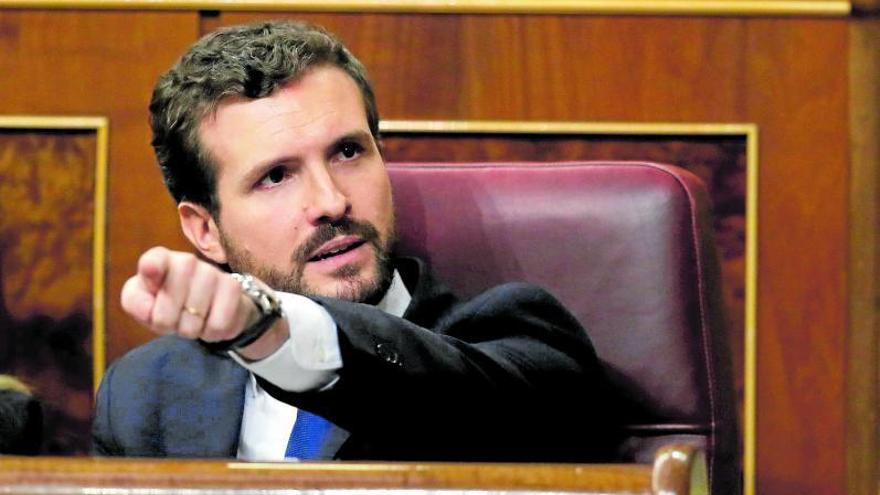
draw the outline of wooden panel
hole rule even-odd
[[[312,20],[339,34],[370,69],[383,117],[394,119],[508,119],[597,121],[605,120],[628,121],[709,121],[742,120],[740,95],[745,56],[742,51],[745,21],[736,19],[702,19],[560,16],[440,16],[406,15],[305,14],[288,16]],[[229,13],[221,15],[222,25],[279,16]]]
[[[583,494],[627,494],[634,495],[703,493],[705,489],[705,459],[702,453],[686,446],[668,446],[659,451],[653,465],[554,465],[406,463],[226,463],[221,461],[85,459],[69,460],[50,458],[41,459],[14,457],[0,458],[0,489],[6,493],[27,494],[144,493],[162,495],[186,492],[204,494],[277,494],[304,491],[317,494],[330,494],[345,490],[355,493],[392,493],[427,495],[470,493],[463,490],[502,495],[513,491],[524,494],[572,492]]]
[[[848,25],[844,20],[592,17],[357,15],[303,14],[307,18],[340,33],[371,70],[384,119],[484,119],[590,121],[754,122],[760,127],[758,348],[757,493],[844,493],[844,405],[845,343],[847,326],[848,164],[847,62]],[[226,13],[219,23],[237,23],[269,15]]]
[[[156,77],[174,61],[197,34],[197,16],[193,13],[136,13],[53,11],[0,11],[0,84],[4,95],[0,102],[0,114],[79,114],[108,116],[110,120],[109,219],[108,246],[107,358],[111,361],[135,345],[152,337],[123,315],[117,301],[121,285],[133,270],[140,252],[155,244],[185,245],[179,234],[173,204],[163,187],[149,144],[146,107]]]
[[[880,0],[855,0],[851,2],[852,4],[852,9],[857,12],[862,13],[875,13],[880,10]]]
[[[878,296],[880,273],[880,223],[879,207],[880,191],[880,115],[877,111],[880,106],[880,18],[856,20],[850,24],[850,102],[851,142],[852,148],[850,217],[851,227],[850,266],[850,325],[848,342],[847,399],[848,406],[847,437],[848,492],[852,494],[877,493],[878,476],[878,406],[878,333],[880,329],[876,303]]]
[[[758,491],[770,493],[845,493],[844,438],[844,390],[847,305],[849,152],[846,72],[847,29],[846,22],[779,22],[771,20],[749,23],[746,48],[749,54],[746,103],[749,116],[761,126],[760,222],[758,332]]]
[[[851,2],[844,0],[504,0],[458,0],[454,2],[447,0],[241,0],[231,2],[224,0],[5,0],[4,4],[10,7],[104,9],[233,10],[286,11],[292,10],[330,12],[364,12],[476,13],[556,13],[654,15],[733,15],[756,16],[763,15],[804,16],[844,16],[850,13]]]
[[[846,493],[845,467],[848,278],[849,128],[847,79],[848,25],[844,19],[510,15],[336,14],[299,14],[340,33],[372,71],[383,116],[388,119],[603,121],[658,122],[755,122],[761,137],[760,162],[758,338],[758,493]],[[184,247],[172,204],[161,183],[149,146],[145,107],[154,80],[197,35],[200,23],[195,13],[0,10],[0,113],[67,113],[108,115],[111,120],[108,337],[110,360],[150,336],[123,317],[115,300],[140,251],[156,243]],[[224,13],[203,23],[205,27],[282,14]]]
[[[475,493],[504,495],[513,492],[525,495],[547,493],[574,492],[584,495],[649,495],[655,493],[670,495],[706,493],[707,473],[705,454],[692,446],[671,444],[659,449],[652,465],[633,464],[623,465],[606,464],[600,465],[399,463],[226,463],[221,461],[167,460],[76,459],[7,457],[0,459],[0,492],[23,495],[38,494],[79,495],[91,493],[148,493],[158,495],[182,493],[259,495],[299,493],[330,495],[344,490],[349,493],[384,493],[406,495],[442,495]]]
[[[90,421],[92,406],[92,275],[94,208],[93,200],[97,154],[95,132],[37,131],[2,128],[0,135],[0,251],[0,373],[14,375],[30,385],[42,404],[46,428],[49,432],[40,451],[59,455],[87,453],[90,442]]]

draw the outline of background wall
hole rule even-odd
[[[876,146],[877,75],[876,24],[869,15],[679,15],[447,13],[391,12],[344,13],[230,11],[40,9],[33,3],[0,9],[0,114],[108,116],[110,128],[107,246],[106,348],[108,363],[151,336],[124,317],[117,302],[119,290],[145,248],[158,244],[185,249],[172,202],[164,189],[149,146],[146,107],[153,82],[198,35],[220,25],[278,16],[306,18],[337,32],[371,70],[383,119],[409,119],[680,123],[755,123],[760,131],[758,219],[756,493],[766,494],[813,493],[834,494],[875,492],[876,405],[875,291]],[[875,7],[869,2],[860,6],[868,13]]]

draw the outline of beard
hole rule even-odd
[[[383,240],[375,226],[368,222],[345,218],[337,222],[322,224],[291,255],[292,269],[286,272],[261,263],[247,250],[238,248],[221,228],[220,233],[221,243],[226,252],[228,265],[231,271],[253,275],[275,290],[309,296],[320,296],[375,305],[380,301],[391,284],[393,273],[391,254],[396,237],[393,227],[394,223],[393,218]],[[335,280],[331,287],[326,288],[314,287],[304,280],[304,271],[311,254],[325,243],[342,235],[357,235],[373,248],[372,273],[370,267],[360,268],[348,265],[339,268],[332,275]]]

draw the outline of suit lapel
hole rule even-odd
[[[350,435],[348,431],[339,427],[334,424],[331,424],[331,428],[326,437],[317,458],[319,459],[326,460],[335,459],[342,446],[348,439]]]

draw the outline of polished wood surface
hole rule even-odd
[[[876,14],[880,9],[880,0],[853,0],[851,3],[852,10],[863,15],[871,13],[872,14]]]
[[[261,464],[231,463],[216,461],[169,460],[72,459],[50,458],[0,457],[0,493],[59,493],[85,493],[143,488],[160,493],[165,489],[196,489],[207,492],[233,489],[260,491],[283,489],[309,490],[350,489],[379,489],[390,492],[398,490],[461,490],[537,492],[574,491],[585,494],[648,494],[681,495],[698,492],[705,480],[705,460],[701,452],[688,446],[670,444],[659,452],[653,465],[554,465],[406,463],[317,463]]]
[[[846,334],[848,326],[849,127],[847,73],[848,24],[845,20],[593,17],[332,15],[298,14],[338,32],[371,69],[384,119],[478,119],[643,122],[752,122],[758,124],[761,143],[759,157],[757,340],[757,474],[755,488],[758,493],[845,493],[845,411]],[[278,15],[226,13],[219,16],[222,25]]]
[[[575,466],[553,465],[417,464],[304,463],[300,464],[230,464],[217,461],[20,458],[0,459],[0,491],[10,486],[18,493],[38,493],[41,488],[63,485],[87,489],[128,488],[195,488],[271,490],[283,488],[309,490],[334,489],[469,489],[492,490],[566,491],[576,490],[583,493],[618,493],[651,494],[652,468],[647,465],[593,465]],[[690,465],[665,461],[658,485],[665,488],[686,486]],[[688,493],[678,490],[666,493]]]
[[[775,15],[784,16],[846,16],[852,9],[852,2],[845,0],[504,0],[259,0],[5,0],[4,5],[11,8],[148,9],[177,10],[316,11],[327,12],[358,12],[435,13],[447,14],[474,13],[590,14],[669,15],[726,15],[749,16]]]
[[[880,31],[880,18],[868,18],[851,23],[850,68],[852,166],[850,213],[851,223],[850,264],[850,322],[848,345],[847,394],[848,416],[860,420],[847,422],[847,472],[849,493],[874,493],[878,474],[877,456],[878,446],[878,405],[878,333],[880,326],[876,312],[876,303],[880,277],[880,233],[877,229],[880,209],[880,175],[877,168],[880,163],[880,115],[877,111],[880,106]]]
[[[143,13],[0,10],[0,87],[4,96],[0,101],[0,114],[61,115],[95,115],[108,117],[110,122],[107,294],[107,358],[110,363],[132,347],[149,339],[151,335],[124,317],[117,301],[122,284],[134,267],[140,252],[158,243],[185,246],[178,227],[173,203],[165,191],[150,147],[146,108],[156,77],[171,64],[197,35],[198,19],[193,13]]]
[[[652,489],[655,494],[676,493],[684,493],[703,494],[708,493],[708,483],[705,457],[703,452],[692,446],[672,444],[660,448],[656,454],[652,476]]]
[[[750,49],[747,67],[747,107],[751,118],[761,125],[761,165],[759,201],[760,224],[758,318],[758,397],[757,438],[758,493],[845,493],[845,412],[846,336],[848,325],[848,205],[849,181],[848,100],[846,74],[847,27],[845,23],[780,23],[769,19],[750,26],[746,42]]]
[[[851,18],[576,15],[449,15],[357,13],[280,13],[124,11],[0,9],[0,113],[107,115],[111,123],[109,232],[108,243],[108,361],[151,337],[128,321],[121,312],[115,298],[142,250],[158,243],[184,248],[172,202],[164,190],[150,150],[145,107],[154,80],[200,32],[213,26],[281,15],[311,19],[339,33],[371,70],[384,119],[756,123],[760,133],[758,219],[757,370],[757,444],[755,492],[763,495],[796,493],[843,494],[849,491],[847,456],[853,425],[871,418],[847,399],[871,384],[849,378],[863,373],[848,366],[853,352],[849,333],[852,318],[869,319],[877,309],[853,310],[850,295],[874,290],[852,282],[851,256],[877,256],[850,252],[851,230],[854,200],[876,209],[874,192],[853,192],[852,185],[870,168],[852,169],[849,68]]]

